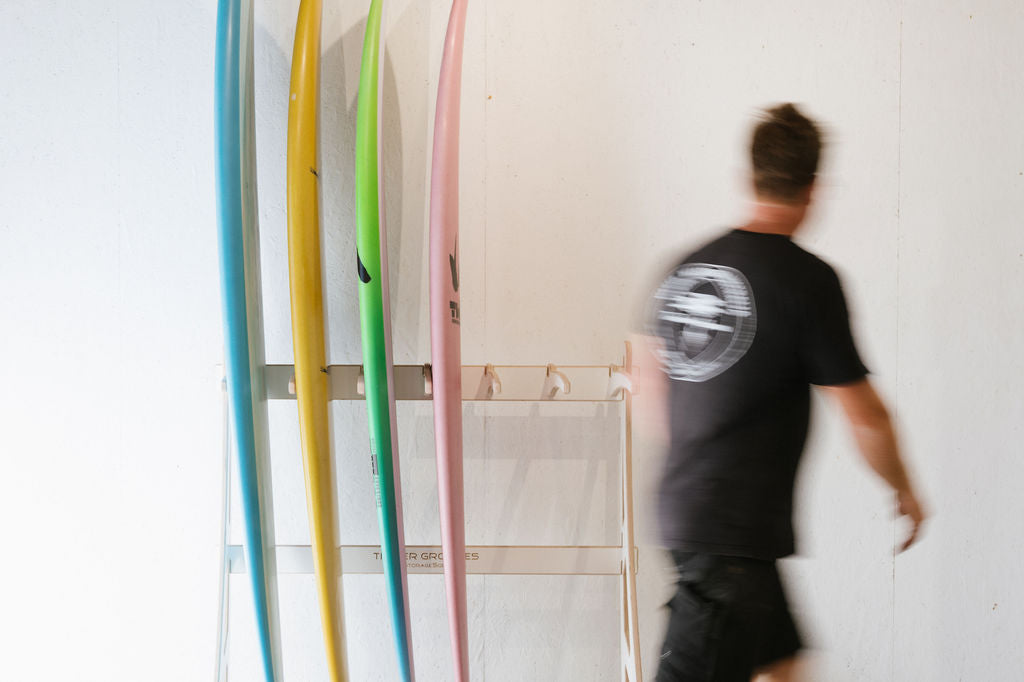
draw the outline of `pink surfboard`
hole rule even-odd
[[[456,682],[469,682],[469,670],[466,584],[464,500],[459,277],[458,258],[460,98],[464,34],[467,0],[454,0],[445,39],[437,98],[433,144],[430,217],[430,311],[435,439],[444,570],[451,644]]]

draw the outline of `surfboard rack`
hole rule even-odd
[[[466,548],[467,574],[497,575],[616,575],[620,577],[620,642],[623,682],[642,682],[636,580],[639,559],[635,539],[632,469],[632,398],[635,385],[632,376],[632,349],[627,341],[623,364],[597,365],[506,365],[494,364],[462,366],[463,401],[470,402],[541,402],[620,403],[624,404],[622,433],[620,545],[592,546],[472,546]],[[394,386],[397,401],[424,401],[433,399],[431,364],[394,365]],[[328,376],[328,400],[364,400],[362,365],[331,365],[322,369]],[[340,568],[344,574],[370,574],[383,572],[379,545],[346,545],[339,547]],[[309,545],[279,546],[274,551],[277,574],[300,574],[313,572],[311,551]],[[268,400],[295,400],[293,367],[289,365],[268,365],[265,369],[265,384]],[[444,561],[440,546],[406,546],[408,573],[442,574]],[[231,574],[246,572],[241,546],[232,545],[226,549]]]
[[[491,399],[494,395],[502,393],[502,385],[493,364],[486,364],[484,370],[484,376],[482,381],[486,383],[485,395],[487,399]]]
[[[621,571],[620,546],[554,546],[466,546],[467,573],[482,575],[619,575]],[[380,545],[344,545],[338,548],[343,574],[382,574],[383,570]],[[276,573],[281,574],[309,574],[313,572],[312,554],[309,545],[277,545],[276,550]],[[444,563],[441,547],[429,545],[406,545],[408,572],[418,574],[442,574]],[[245,561],[241,546],[231,545],[228,550],[227,556],[232,574],[245,573]]]
[[[462,370],[463,401],[468,402],[618,402],[623,400],[622,392],[632,386],[627,371],[616,365],[463,365]],[[394,375],[396,399],[402,401],[424,401],[432,399],[432,377],[430,364],[416,365],[394,365]],[[323,369],[328,375],[328,400],[365,400],[361,365],[331,365]],[[293,369],[292,365],[267,365],[265,374],[267,398],[271,400],[295,400]]]
[[[571,383],[567,376],[562,372],[553,364],[547,364],[546,371],[545,387],[543,394],[549,399],[554,397],[560,392],[566,395],[571,394]]]

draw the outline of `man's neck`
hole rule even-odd
[[[803,203],[799,204],[791,204],[768,201],[760,198],[753,203],[752,217],[742,229],[748,231],[767,234],[776,234],[788,236],[792,236],[801,225],[806,215],[807,205]]]

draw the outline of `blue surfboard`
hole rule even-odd
[[[218,4],[215,57],[215,123],[217,211],[225,351],[225,371],[229,409],[230,441],[236,457],[244,531],[243,549],[255,608],[256,629],[261,655],[260,667],[267,682],[274,682],[275,672],[270,593],[265,554],[271,542],[265,535],[269,513],[263,491],[269,482],[262,480],[267,453],[267,424],[263,375],[265,363],[263,347],[253,124],[253,0],[220,0]]]

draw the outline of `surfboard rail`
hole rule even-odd
[[[435,112],[431,180],[429,241],[431,355],[433,377],[435,450],[443,554],[447,556],[462,556],[466,554],[463,465],[461,362],[461,309],[458,258],[459,202],[459,141],[462,67],[467,0],[453,0],[443,48]],[[450,642],[456,682],[469,682],[469,651],[465,561],[449,561],[444,567]]]
[[[338,546],[334,481],[329,435],[327,377],[323,369],[326,364],[319,224],[318,113],[322,0],[300,0],[292,59],[288,116],[287,162],[287,208],[289,276],[294,357],[294,373],[313,560],[329,678],[334,682],[347,680],[337,553]]]
[[[239,475],[245,558],[249,566],[249,581],[253,600],[262,675],[267,682],[275,680],[275,646],[272,592],[265,553],[273,543],[269,507],[269,479],[265,472],[268,458],[266,408],[262,380],[264,360],[262,341],[258,232],[254,173],[253,106],[253,8],[251,0],[219,0],[217,12],[215,55],[215,167],[220,267],[225,350],[225,379],[228,407],[229,441]]]

